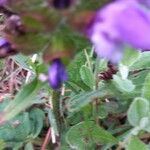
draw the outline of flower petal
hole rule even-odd
[[[120,35],[125,42],[129,44],[135,48],[148,49],[150,49],[150,15],[148,12],[144,12],[142,9],[132,8],[128,8],[123,11],[119,13],[116,22],[116,27],[120,34]]]

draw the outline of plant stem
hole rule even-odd
[[[46,136],[44,140],[44,144],[43,142],[41,150],[46,150],[46,148],[48,144],[51,137],[51,128],[49,128],[47,132]]]
[[[62,121],[61,117],[60,104],[60,98],[61,92],[59,91],[53,91],[52,96],[52,102],[53,108],[53,112],[55,116],[58,129],[59,133],[59,136],[62,130]]]
[[[98,109],[99,105],[99,100],[97,97],[94,102],[93,100],[93,108],[95,112],[95,120],[98,126],[100,121],[100,120],[98,116],[98,113],[99,109],[98,111],[99,107]],[[98,76],[99,64],[99,60],[97,57],[96,61],[95,68],[94,76],[95,74],[95,80],[96,78],[95,83],[95,90],[99,89],[98,88],[99,80]]]

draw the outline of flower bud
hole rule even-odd
[[[71,4],[71,0],[53,0],[52,5],[54,8],[59,9],[64,9],[68,8]]]
[[[62,63],[60,59],[54,59],[52,62],[51,66],[49,67],[48,74],[48,81],[50,86],[54,89],[59,89],[64,81],[66,81],[68,77],[67,73],[65,69],[65,67]]]
[[[6,39],[2,38],[0,38],[0,58],[3,58],[8,56],[13,55],[17,53],[11,46],[11,45]]]
[[[24,29],[20,16],[16,15],[11,15],[6,21],[5,23],[6,29],[5,28],[6,32],[13,34],[21,35],[25,33]]]

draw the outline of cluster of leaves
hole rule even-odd
[[[31,145],[32,148],[32,146],[31,141],[35,139],[39,134],[40,133],[43,126],[44,118],[44,112],[38,108],[34,108],[27,112],[23,112],[18,115],[14,117],[6,123],[0,126],[0,137],[1,141],[0,145],[0,149],[13,147],[13,149],[18,149],[24,145],[22,144],[26,144],[25,149],[27,149],[28,145]],[[11,99],[7,96],[1,103],[0,108],[1,112],[7,106]]]
[[[150,52],[145,52],[141,53],[130,49],[127,50],[121,63],[117,65],[118,70],[116,74],[114,74],[110,80],[104,80],[99,77],[102,73],[108,70],[107,62],[102,59],[97,59],[94,55],[90,48],[78,53],[72,62],[68,66],[69,79],[65,86],[65,93],[57,98],[58,91],[52,92],[46,83],[42,83],[36,79],[39,73],[45,71],[46,66],[40,61],[31,68],[35,69],[35,79],[23,87],[21,91],[16,95],[14,100],[10,102],[7,99],[0,105],[3,116],[1,116],[1,121],[9,121],[0,127],[0,138],[2,142],[2,146],[8,145],[16,149],[24,144],[33,148],[32,146],[34,139],[40,139],[39,134],[45,131],[41,129],[45,126],[45,120],[48,113],[49,124],[54,131],[55,136],[61,136],[60,140],[61,144],[59,149],[63,150],[78,149],[76,150],[93,149],[99,149],[106,150],[112,148],[112,147],[116,149],[120,147],[129,150],[133,150],[139,148],[139,150],[148,150],[149,148],[148,144],[150,128],[149,129],[150,121],[150,106],[149,102],[150,96],[149,91],[150,87],[149,60]],[[43,88],[47,97],[51,96],[54,109],[45,106],[49,105],[49,100],[45,101],[42,98],[40,92]],[[17,59],[18,63],[24,64],[23,59]],[[58,102],[59,106],[58,108],[56,102]],[[27,108],[30,106],[29,111]],[[46,116],[44,118],[44,112]]]
[[[68,83],[74,93],[69,98],[67,102],[68,114],[68,119],[71,119],[70,123],[74,125],[69,130],[66,137],[67,141],[72,148],[79,149],[96,149],[93,147],[99,144],[101,149],[109,149],[112,145],[116,145],[119,141],[124,143],[119,146],[128,150],[140,149],[145,150],[149,149],[148,145],[144,145],[140,139],[147,133],[149,133],[150,117],[150,112],[149,101],[150,97],[149,92],[150,85],[149,62],[149,52],[140,53],[134,50],[128,49],[122,61],[118,66],[118,71],[111,80],[102,80],[98,78],[99,74],[100,74],[107,70],[107,63],[103,60],[94,60],[85,50],[85,56],[84,53],[80,53],[69,67],[70,79]],[[93,123],[92,128],[89,125]],[[105,142],[106,146],[102,146]],[[102,131],[107,128],[107,131]],[[80,74],[76,74],[77,71]],[[94,122],[88,122],[93,120]],[[103,130],[100,128],[103,127]]]

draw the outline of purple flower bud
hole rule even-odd
[[[111,3],[102,9],[98,11],[95,17],[92,21],[89,27],[88,31],[88,35],[95,48],[95,50],[99,57],[103,57],[109,60],[113,63],[117,63],[122,57],[122,54],[126,45],[137,49],[150,49],[150,37],[149,39],[150,33],[150,12],[149,12],[145,9],[135,0],[119,0],[112,3]]]
[[[64,66],[61,61],[60,59],[54,59],[52,62],[52,63],[48,71],[48,80],[50,85],[53,89],[57,89],[61,87],[62,83],[67,80],[68,76]]]
[[[12,48],[10,43],[5,39],[1,37],[0,38],[0,58],[2,58],[12,55],[16,54],[17,52]]]
[[[1,37],[0,38],[0,48],[7,46],[9,46],[10,45],[8,41],[5,39]]]
[[[53,0],[52,5],[57,9],[65,9],[67,8],[71,5],[71,1],[73,0]]]
[[[5,24],[6,28],[5,26],[6,29],[5,30],[10,33],[13,34],[18,34],[16,35],[20,34],[19,35],[25,34],[24,28],[21,20],[20,16],[13,14],[15,15],[11,15],[6,21]]]

